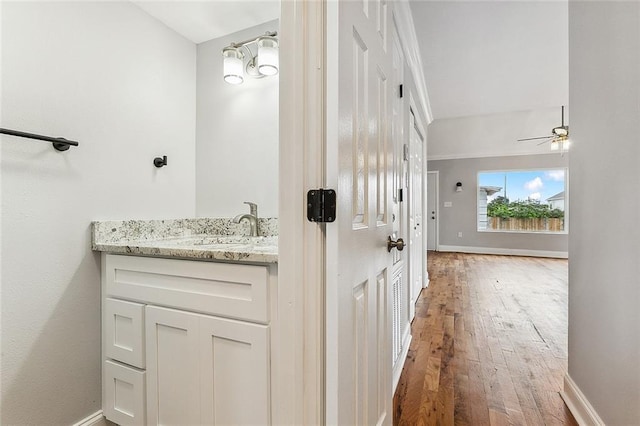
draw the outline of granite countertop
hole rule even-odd
[[[247,236],[249,227],[245,224],[235,224],[225,218],[215,219],[204,218],[200,219],[186,219],[143,221],[138,220],[128,221],[114,221],[92,222],[92,250],[118,254],[209,260],[243,262],[278,263],[277,229],[277,219],[261,219],[259,225],[261,236],[255,237]]]

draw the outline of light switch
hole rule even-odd
[[[445,201],[444,203],[444,207],[452,207],[452,202],[449,201]]]

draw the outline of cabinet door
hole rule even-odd
[[[169,309],[147,306],[146,311],[147,396],[147,419],[149,425],[193,425],[200,424],[200,386],[198,344],[199,315]]]
[[[200,327],[201,411],[201,423],[209,425],[271,425],[270,410],[270,397],[268,339],[268,330],[267,326],[242,322],[214,317],[201,316]]]

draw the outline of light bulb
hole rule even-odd
[[[560,145],[558,141],[559,140],[552,140],[550,145],[550,149],[553,151],[556,151],[560,149]]]
[[[228,83],[236,85],[242,83],[244,79],[243,64],[243,53],[238,49],[234,47],[228,47],[223,50],[223,54],[224,60],[223,64],[224,80]]]
[[[258,71],[263,75],[271,76],[278,74],[279,61],[278,42],[275,37],[267,36],[259,38],[257,43],[258,47],[257,63]]]
[[[571,143],[572,142],[568,139],[565,139],[563,142],[563,149],[565,150],[569,150]]]

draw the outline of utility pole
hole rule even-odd
[[[505,201],[508,202],[507,189],[507,175],[505,172],[504,179],[504,193]]]

